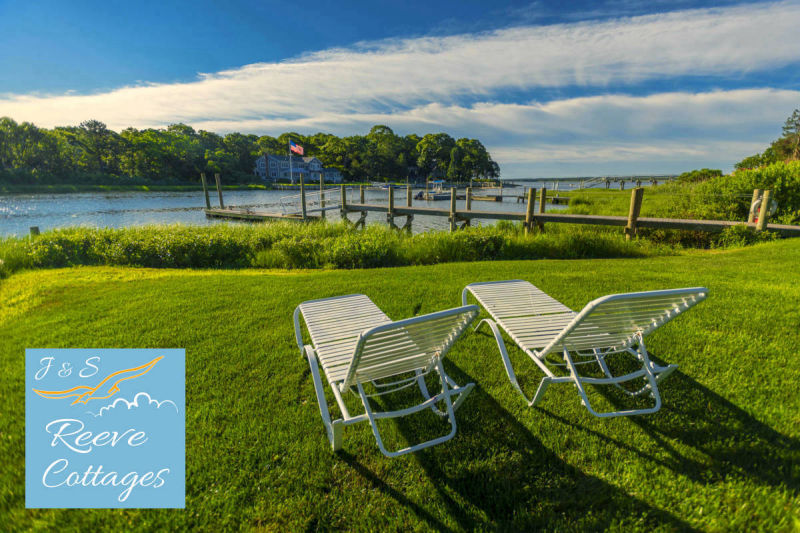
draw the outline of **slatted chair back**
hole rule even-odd
[[[536,355],[541,358],[553,351],[577,351],[597,349],[616,351],[628,348],[635,343],[640,335],[644,336],[673,319],[683,312],[704,300],[707,296],[708,289],[701,287],[618,294],[601,297],[587,304],[562,331]]]
[[[463,332],[479,313],[479,307],[470,305],[376,326],[363,332],[358,341],[344,381],[341,386],[342,391],[358,382],[363,383],[417,370],[424,370],[430,368],[437,358],[442,358]]]

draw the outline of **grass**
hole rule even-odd
[[[112,267],[88,267],[20,272],[0,282],[0,458],[0,529],[257,530],[591,530],[642,531],[709,530],[790,531],[800,529],[800,358],[800,287],[796,282],[800,240],[785,240],[737,250],[695,252],[641,259],[508,261],[343,271],[227,270],[179,270]],[[474,381],[478,386],[457,414],[459,432],[451,442],[393,461],[382,457],[366,424],[345,429],[343,453],[331,453],[320,421],[309,370],[293,342],[291,312],[303,300],[353,292],[365,292],[394,319],[457,305],[462,287],[472,281],[524,277],[574,309],[605,293],[702,285],[711,291],[707,301],[649,337],[648,347],[657,360],[679,363],[679,370],[661,386],[665,405],[655,416],[606,420],[591,418],[570,386],[551,386],[540,408],[527,408],[507,381],[492,337],[470,332],[450,352],[445,367],[457,382]],[[187,495],[186,510],[24,510],[24,425],[23,356],[25,347],[185,347],[187,356]],[[390,447],[429,438],[444,431],[444,423],[428,412],[380,426]],[[541,374],[517,350],[511,354],[528,394]],[[609,391],[594,391],[592,401],[615,405],[621,400]]]

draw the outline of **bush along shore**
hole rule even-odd
[[[581,227],[552,227],[545,233],[524,234],[520,225],[504,223],[489,227],[475,227],[452,233],[435,231],[413,235],[376,224],[359,231],[345,222],[333,223],[315,222],[303,224],[292,222],[276,222],[258,225],[166,226],[149,226],[118,229],[72,228],[45,232],[36,237],[8,238],[0,241],[0,271],[6,274],[21,269],[61,267],[79,265],[111,265],[165,268],[365,268],[429,264],[462,261],[517,259],[559,259],[637,257],[670,254],[673,248],[645,240],[627,242],[618,231]]]
[[[11,237],[0,241],[0,278],[20,269],[49,268],[83,265],[111,265],[159,268],[334,268],[345,269],[401,266],[470,261],[527,259],[570,259],[644,257],[678,253],[681,246],[647,238],[629,241],[616,229],[550,224],[546,233],[525,234],[521,225],[503,222],[493,226],[468,228],[457,232],[434,231],[413,235],[376,224],[359,230],[344,222],[333,223],[315,222],[300,224],[293,222],[274,222],[260,225],[221,224],[209,226],[148,226],[117,229],[72,228],[45,232],[35,237]],[[716,246],[735,247],[777,238],[770,232],[755,233],[744,226],[730,228],[716,237]]]

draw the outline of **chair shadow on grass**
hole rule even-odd
[[[456,415],[459,431],[455,438],[444,444],[418,452],[413,456],[437,491],[439,501],[461,529],[472,530],[488,521],[494,528],[518,530],[542,529],[603,529],[614,523],[637,523],[691,531],[690,525],[669,513],[653,507],[598,478],[586,474],[568,464],[547,448],[512,414],[477,386]],[[429,512],[371,472],[351,456],[342,453],[342,458],[378,489],[410,509],[436,529],[448,528]],[[426,424],[398,417],[393,421],[402,437],[409,442],[418,442],[441,430],[446,423],[440,419]],[[447,372],[459,383],[477,381],[447,360]]]
[[[622,448],[630,450],[644,458],[663,465],[695,481],[714,482],[729,478],[752,479],[771,486],[784,486],[797,495],[800,491],[800,478],[796,466],[800,461],[800,440],[786,436],[764,423],[723,397],[678,370],[659,386],[664,403],[661,411],[656,415],[628,417],[630,421],[641,429],[669,454],[669,460],[657,459],[626,444],[588,428],[575,421],[566,419],[544,408],[534,408],[539,412],[575,429],[590,433]],[[710,459],[705,464],[684,455],[672,445],[670,441],[694,448]],[[616,409],[624,406],[624,398],[605,387],[597,390]]]

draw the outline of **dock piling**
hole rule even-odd
[[[205,200],[206,208],[209,209],[211,208],[209,195],[207,185],[205,172],[201,172],[200,174]]]
[[[325,208],[326,204],[325,202],[324,183],[324,177],[320,174],[320,209],[321,207],[320,215],[323,220],[326,216]]]
[[[449,228],[452,233],[457,227],[456,222],[456,205],[457,195],[455,187],[451,187],[450,209],[449,216]]]
[[[360,185],[360,203],[363,204],[365,203],[365,194],[364,185]]]
[[[347,220],[347,204],[346,191],[346,187],[343,183],[341,186],[341,190],[340,194],[341,198],[340,207],[340,215],[343,220]]]
[[[219,173],[215,173],[215,178],[218,195],[220,208],[223,209],[225,208],[223,200],[223,196],[221,186],[221,182],[220,175]]]
[[[307,217],[306,198],[303,174],[300,173],[299,181],[300,186],[301,204],[301,210],[302,218],[304,221]]]
[[[412,189],[410,185],[407,185],[406,190],[406,199],[407,207],[412,207]]]

